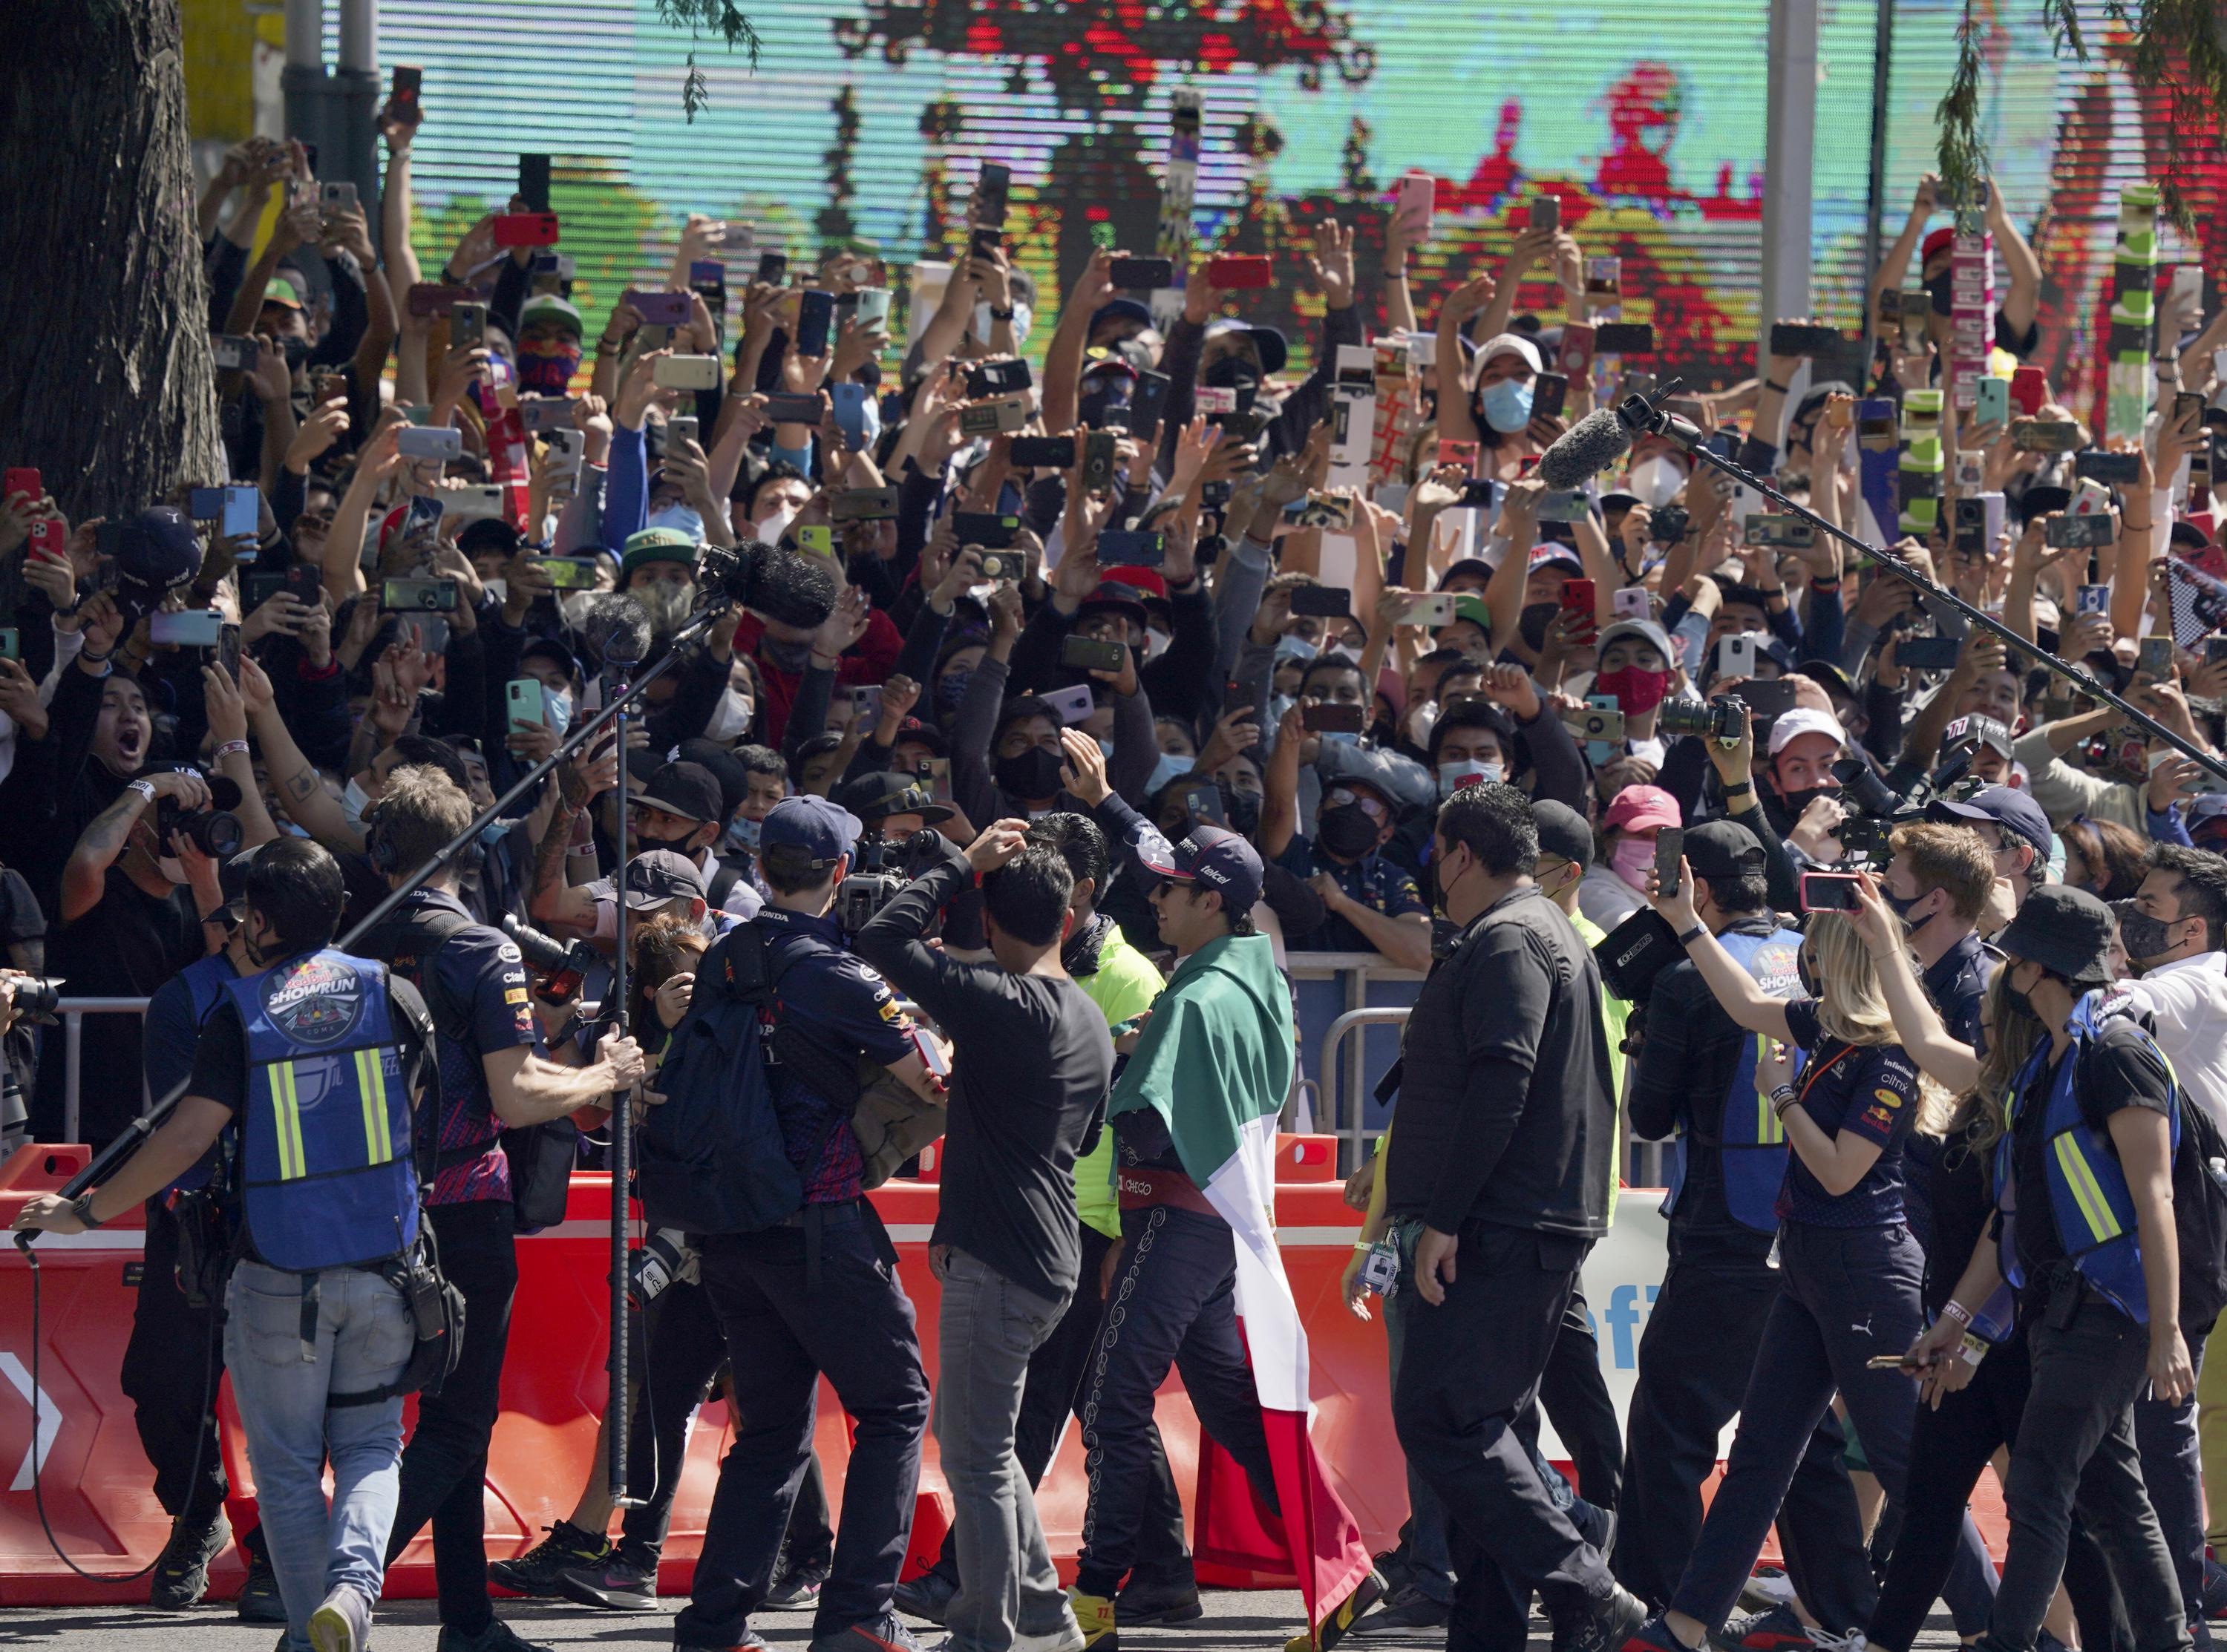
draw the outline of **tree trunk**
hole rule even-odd
[[[118,516],[161,501],[180,483],[225,481],[187,121],[179,0],[10,0],[10,49],[0,69],[0,444],[7,466],[33,466],[71,520]]]

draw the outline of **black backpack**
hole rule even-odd
[[[418,989],[434,1024],[437,1043],[452,1041],[469,1047],[473,1035],[469,1007],[451,1003],[432,967],[436,954],[456,932],[478,926],[467,915],[437,908],[421,908],[405,915],[387,919],[362,940],[366,954],[386,960],[392,969]],[[577,1158],[578,1131],[568,1118],[560,1118],[526,1126],[501,1129],[499,1142],[510,1167],[514,1231],[529,1234],[565,1220],[571,1175]],[[443,1151],[436,1160],[435,1173],[481,1157],[486,1149],[475,1146]]]
[[[2205,1107],[2182,1088],[2179,1094],[2181,1113],[2182,1139],[2172,1169],[2179,1260],[2179,1311],[2181,1325],[2191,1336],[2211,1326],[2227,1305],[2227,1139]]]

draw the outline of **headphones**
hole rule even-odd
[[[382,829],[381,823],[384,803],[376,805],[363,818],[365,835],[365,851],[374,870],[383,876],[392,875],[398,868],[398,857],[393,844]]]

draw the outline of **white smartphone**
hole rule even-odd
[[[1045,692],[1040,697],[1058,711],[1063,724],[1071,726],[1087,720],[1096,708],[1092,688],[1087,685],[1075,685],[1068,687]]]
[[[1752,633],[1743,633],[1721,639],[1719,645],[1717,676],[1720,679],[1752,678],[1755,673],[1758,647],[1756,635]]]

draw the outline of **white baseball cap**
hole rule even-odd
[[[1775,757],[1795,738],[1806,734],[1823,734],[1831,737],[1837,746],[1847,744],[1847,737],[1841,724],[1830,713],[1806,706],[1797,706],[1777,718],[1772,726],[1769,742],[1769,755]]]
[[[1535,373],[1543,371],[1543,361],[1535,341],[1522,335],[1510,331],[1504,331],[1486,341],[1477,351],[1476,359],[1481,364],[1488,362],[1496,355],[1512,353],[1522,359]]]

